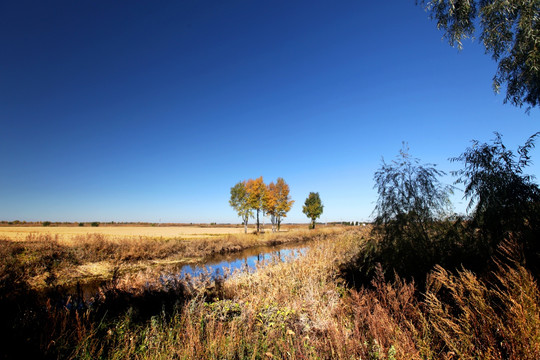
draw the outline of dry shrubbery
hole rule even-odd
[[[139,237],[133,238],[115,238],[100,234],[79,235],[66,240],[49,234],[31,234],[23,241],[0,240],[0,250],[12,255],[5,257],[7,265],[9,259],[22,263],[24,277],[29,278],[32,285],[41,287],[83,280],[87,277],[111,278],[115,269],[128,270],[132,264],[138,269],[155,266],[153,260],[165,260],[174,263],[183,263],[216,255],[236,252],[258,246],[268,246],[312,240],[323,239],[343,231],[343,229],[321,229],[316,231],[298,230],[285,233],[266,234],[262,235],[248,234],[227,235],[221,238],[199,239],[170,239]]]
[[[515,261],[512,265],[498,263],[498,268],[491,281],[482,280],[466,269],[453,274],[440,267],[436,268],[430,278],[430,289],[426,295],[425,304],[431,327],[442,343],[458,358],[521,359],[540,359],[540,295],[536,282],[531,273]]]
[[[514,261],[500,262],[491,279],[482,279],[465,270],[452,274],[439,267],[430,274],[425,295],[417,293],[414,283],[408,283],[398,277],[392,282],[385,281],[380,268],[370,288],[348,291],[339,275],[339,264],[361,248],[360,235],[345,234],[314,248],[304,257],[292,262],[274,262],[255,273],[232,277],[207,291],[193,291],[189,300],[175,311],[163,313],[142,324],[134,322],[130,313],[83,339],[73,355],[78,358],[170,358],[193,359],[224,358],[351,359],[538,359],[540,355],[540,294],[535,281],[527,270]]]
[[[494,266],[495,270],[490,277],[482,278],[467,270],[453,272],[437,267],[429,274],[424,295],[418,292],[415,284],[397,277],[388,282],[379,267],[370,287],[349,290],[340,274],[342,264],[354,260],[369,236],[368,231],[335,234],[327,241],[316,243],[305,256],[286,263],[276,258],[253,273],[240,273],[214,282],[209,276],[187,280],[152,272],[122,275],[103,288],[90,307],[75,296],[59,307],[52,296],[45,305],[21,282],[8,286],[21,269],[16,260],[2,268],[0,300],[5,331],[8,327],[13,333],[3,339],[4,359],[29,354],[34,357],[93,359],[99,358],[202,359],[268,359],[272,358],[307,359],[540,359],[540,293],[534,278],[520,263],[514,247],[506,244]],[[18,249],[7,251],[2,252],[9,259],[17,259]],[[17,286],[20,296],[8,297]]]
[[[97,337],[88,338],[77,351],[77,357],[93,358],[100,353],[108,357],[132,358],[137,356],[147,358],[184,358],[188,359],[225,358],[262,358],[287,356],[287,353],[316,357],[319,349],[313,346],[311,338],[316,340],[334,328],[336,316],[340,310],[341,299],[347,292],[338,277],[338,262],[354,250],[351,246],[357,237],[350,234],[340,236],[349,241],[337,241],[337,236],[330,241],[316,247],[305,257],[292,262],[284,262],[274,259],[254,273],[239,274],[217,284],[207,284],[192,287],[191,299],[172,314],[161,314],[143,326],[134,324],[131,318],[124,318],[103,331],[114,335],[105,338]],[[120,334],[115,329],[127,329]]]

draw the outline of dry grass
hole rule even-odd
[[[533,276],[523,267],[516,263],[511,266],[499,264],[499,268],[495,273],[495,282],[482,281],[469,271],[463,270],[454,275],[439,267],[433,273],[430,280],[431,287],[426,296],[426,308],[433,331],[453,356],[460,359],[540,359],[540,294]]]
[[[66,284],[93,279],[108,280],[119,267],[122,273],[138,271],[156,267],[162,270],[184,264],[198,262],[214,256],[242,251],[250,248],[306,241],[329,237],[344,230],[340,228],[326,228],[313,231],[305,229],[278,233],[252,234],[230,234],[193,239],[183,238],[143,237],[145,236],[129,237],[108,236],[97,232],[80,235],[54,234],[29,232],[23,241],[1,240],[0,246],[12,249],[17,253],[16,258],[27,268],[26,273],[30,279],[29,283],[35,287],[42,287],[55,284]]]
[[[69,241],[74,238],[91,234],[99,234],[111,239],[136,239],[140,237],[159,238],[169,239],[209,237],[231,234],[242,234],[244,231],[243,227],[209,227],[187,226],[161,226],[157,227],[147,226],[107,226],[91,227],[87,226],[83,227],[67,226],[50,227],[28,226],[11,226],[7,227],[0,227],[0,239],[6,239],[20,241],[31,239],[36,236],[47,235],[55,237],[60,241]]]
[[[335,329],[342,310],[342,298],[347,292],[338,276],[339,263],[358,251],[359,237],[357,233],[332,233],[331,240],[319,243],[311,249],[307,255],[291,262],[283,262],[276,260],[254,273],[234,275],[218,286],[209,284],[190,286],[192,299],[174,315],[155,319],[146,327],[137,327],[127,318],[122,319],[120,324],[111,325],[101,331],[114,334],[105,341],[98,336],[85,339],[76,353],[76,357],[95,358],[98,353],[106,357],[129,358],[170,358],[191,359],[232,358],[296,358],[295,353],[301,358],[316,358],[320,348],[314,348],[311,339],[315,340]],[[118,280],[118,287],[125,290],[138,283],[151,288],[160,288],[159,281],[149,281],[149,277],[130,276]],[[332,354],[332,349],[326,348],[327,355]],[[117,328],[125,329],[121,334]],[[332,356],[319,356],[326,359]]]
[[[111,226],[89,227],[63,226],[46,227],[32,226],[0,226],[0,239],[15,241],[30,241],[51,238],[63,244],[69,245],[81,239],[94,236],[104,238],[110,241],[123,241],[130,240],[134,241],[142,239],[178,240],[185,239],[223,239],[232,236],[240,238],[271,238],[285,234],[299,232],[307,233],[307,226],[296,226],[288,225],[278,233],[272,233],[268,228],[265,233],[255,234],[253,228],[248,229],[248,234],[244,234],[244,227],[194,226]],[[348,227],[332,226],[318,228],[317,230],[333,232],[346,229]]]
[[[224,281],[216,298],[197,295],[171,317],[157,317],[145,326],[134,326],[127,317],[107,330],[114,334],[105,343],[98,337],[86,339],[76,355],[89,358],[97,354],[118,358],[239,359],[513,359],[538,359],[540,355],[539,291],[534,280],[526,270],[515,262],[512,266],[500,266],[495,276],[496,284],[481,279],[466,271],[453,275],[440,268],[432,273],[428,294],[424,297],[416,292],[414,284],[396,278],[394,282],[385,282],[382,272],[374,279],[372,288],[358,291],[345,289],[338,275],[338,264],[351,258],[361,247],[361,234],[337,234],[332,241],[320,244],[299,260],[285,263],[277,262],[252,274],[244,274]],[[127,331],[120,333],[115,330],[121,326]]]
[[[307,254],[292,262],[281,262],[276,259],[254,273],[240,273],[223,281],[211,282],[206,277],[196,281],[163,280],[154,272],[131,274],[119,278],[109,292],[103,294],[103,304],[119,293],[131,307],[120,316],[104,320],[87,312],[76,315],[66,310],[51,311],[50,328],[55,337],[45,343],[63,357],[82,359],[110,358],[121,359],[422,359],[496,359],[535,360],[540,358],[540,292],[532,275],[507,253],[507,260],[500,262],[491,279],[481,278],[466,270],[452,274],[439,267],[430,276],[426,294],[418,294],[413,283],[408,283],[397,277],[392,283],[385,280],[380,269],[371,287],[358,290],[347,289],[339,274],[340,265],[355,258],[369,235],[365,232],[333,232],[327,240],[316,243]],[[128,301],[150,293],[164,295],[172,293],[172,300],[182,300],[174,310],[164,307],[142,321],[137,313],[149,307]],[[106,310],[113,309],[114,301],[108,303]]]

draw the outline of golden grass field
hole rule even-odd
[[[308,230],[307,226],[298,226],[290,225],[275,234],[267,227],[265,233],[255,234],[252,227],[248,228],[248,234],[244,234],[244,227],[236,226],[181,225],[173,226],[121,226],[82,227],[76,226],[10,226],[0,227],[0,257],[4,254],[15,254],[16,258],[24,264],[30,284],[36,288],[45,287],[48,278],[54,278],[57,284],[61,284],[100,279],[110,279],[115,271],[126,272],[135,272],[147,269],[170,267],[201,262],[206,258],[243,251],[253,247],[269,246],[327,238],[347,229],[340,227],[322,227],[315,230]]]
[[[218,237],[190,239],[179,238],[162,240],[148,237],[111,241],[108,236],[98,234],[76,235],[72,241],[61,242],[42,232],[26,241],[0,241],[0,319],[0,330],[3,334],[1,350],[15,354],[10,358],[36,358],[35,354],[45,354],[43,358],[89,359],[103,358],[126,359],[224,359],[243,358],[266,359],[385,359],[402,360],[507,359],[540,360],[540,294],[535,277],[516,261],[497,262],[490,278],[483,278],[465,269],[452,272],[438,266],[426,277],[426,292],[420,292],[414,283],[390,274],[385,275],[381,266],[370,287],[356,287],[346,281],[342,274],[343,265],[356,264],[358,256],[364,257],[367,241],[372,235],[370,226],[353,228],[341,227],[295,230],[275,234],[229,234]],[[294,261],[271,260],[258,267],[256,272],[237,271],[235,275],[216,281],[208,277],[179,279],[174,276],[176,269],[143,265],[154,261],[185,259],[244,249],[263,243],[271,244],[312,240],[308,251]],[[64,306],[62,285],[75,285],[78,280],[107,280],[91,299],[96,302],[77,310],[79,293],[70,293]],[[29,348],[33,355],[17,356]],[[506,253],[512,257],[513,249],[507,248]]]
[[[210,237],[231,234],[240,234],[244,232],[244,227],[212,227],[190,226],[161,226],[157,227],[147,226],[103,226],[97,227],[57,226],[52,227],[34,226],[10,226],[8,227],[0,227],[0,239],[6,239],[20,241],[28,239],[32,235],[45,235],[58,236],[58,240],[65,240],[72,237],[90,234],[100,234],[108,237],[117,238],[133,238],[140,237],[163,238],[189,238]],[[248,231],[252,231],[251,227]]]

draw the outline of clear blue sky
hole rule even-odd
[[[494,95],[491,82],[497,66],[478,43],[467,42],[461,53],[441,40],[442,34],[415,1],[161,1],[157,2],[61,1],[22,1],[4,1],[0,6],[0,152],[2,156],[0,183],[0,216],[1,220],[216,222],[240,222],[228,203],[230,188],[240,180],[262,176],[268,182],[282,176],[290,186],[295,204],[286,221],[307,222],[300,209],[310,190],[319,192],[325,206],[321,221],[369,220],[376,198],[373,175],[383,158],[390,162],[399,151],[402,141],[408,142],[411,154],[448,172],[459,165],[449,163],[447,158],[461,154],[473,138],[484,142],[493,138],[493,131],[500,131],[506,144],[513,149],[539,129],[539,109],[529,112],[503,103],[504,94]],[[454,197],[457,212],[465,209],[460,193]],[[533,165],[527,172],[538,175],[539,166]],[[532,160],[540,156],[536,149]]]

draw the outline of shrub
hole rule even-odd
[[[41,224],[45,227],[52,225],[51,224],[51,222],[49,221],[45,221]]]
[[[490,281],[480,278],[468,270],[462,270],[453,274],[438,266],[428,279],[428,289],[425,299],[425,310],[429,318],[432,332],[441,343],[431,348],[439,347],[461,359],[540,359],[540,294],[536,283],[532,274],[509,255],[517,246],[505,243],[501,248],[505,255],[504,264],[499,261],[493,274],[495,279]]]
[[[101,224],[98,222],[92,222],[91,225],[93,227],[97,227]]]
[[[376,216],[373,231],[374,236],[367,245],[365,259],[360,259],[360,266],[365,277],[362,283],[367,283],[374,275],[375,264],[381,263],[384,271],[391,274],[396,270],[401,276],[412,277],[422,280],[427,272],[444,257],[452,256],[452,249],[459,238],[459,233],[448,232],[457,224],[449,220],[451,207],[449,196],[452,192],[452,187],[441,183],[438,178],[446,173],[436,169],[434,164],[420,164],[420,160],[409,157],[408,149],[404,147],[400,152],[398,159],[389,164],[384,162],[374,177],[379,196],[375,210]]]
[[[483,262],[487,262],[490,257],[494,255],[498,245],[505,239],[511,237],[517,241],[523,246],[530,265],[540,264],[538,255],[540,248],[538,239],[540,235],[540,188],[533,182],[534,176],[524,174],[524,168],[530,164],[530,152],[534,146],[534,141],[540,132],[530,137],[523,146],[518,147],[519,157],[505,147],[500,134],[496,133],[492,144],[481,144],[477,141],[473,141],[473,146],[466,149],[464,153],[457,157],[449,159],[453,162],[464,162],[464,169],[452,173],[458,177],[456,183],[465,185],[464,197],[469,199],[468,209],[474,209],[471,225],[472,230],[479,229],[474,234],[475,252],[483,255]],[[537,265],[536,274],[540,270]]]

